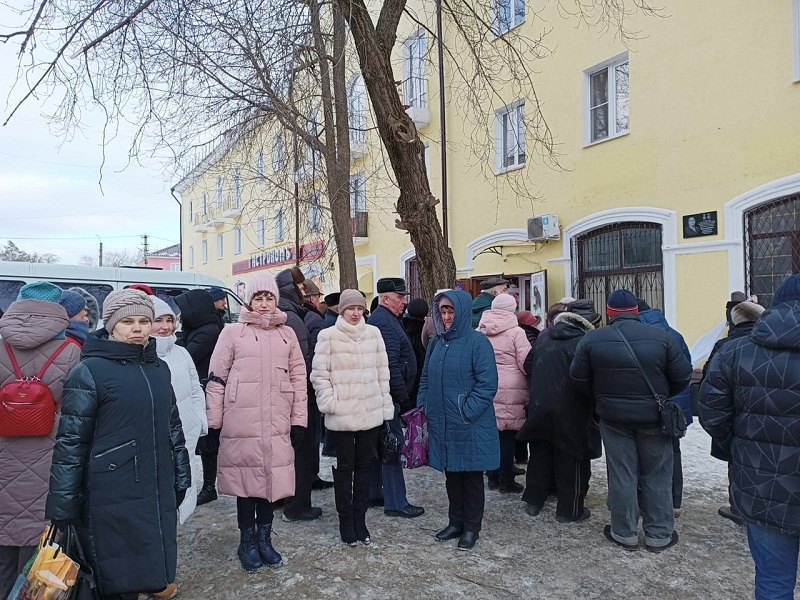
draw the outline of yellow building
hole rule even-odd
[[[528,0],[523,15],[521,0],[495,0],[490,11],[499,27],[496,45],[518,34],[534,38],[547,29],[546,46],[553,51],[533,65],[536,94],[554,136],[560,169],[539,159],[526,132],[532,98],[508,96],[484,107],[487,119],[494,119],[494,140],[488,139],[484,164],[476,166],[475,138],[455,99],[447,95],[448,233],[461,285],[474,292],[483,278],[502,273],[516,282],[522,308],[546,307],[564,296],[593,298],[599,311],[612,290],[624,286],[661,309],[690,345],[721,322],[730,291],[756,293],[767,306],[773,290],[786,275],[800,268],[800,0],[780,0],[771,3],[667,0],[661,17],[632,15],[627,27],[638,34],[625,45],[613,32],[579,24],[547,2]],[[274,272],[293,261],[293,220],[262,207],[260,216],[234,207],[237,192],[219,191],[220,203],[202,213],[202,198],[228,186],[215,178],[236,179],[235,167],[223,166],[224,176],[213,173],[235,149],[234,144],[212,154],[176,187],[183,201],[183,266],[233,281],[264,268]],[[356,141],[352,164],[354,223],[361,226],[356,248],[361,290],[371,294],[379,276],[415,277],[414,251],[406,234],[394,228],[396,194],[388,182],[376,131]],[[432,192],[439,197],[442,184],[438,80],[435,40],[415,23],[403,21],[394,60],[403,98],[426,146]],[[331,244],[307,229],[316,219],[309,204],[301,216],[302,242],[309,245],[307,270],[324,278],[325,292],[336,287],[335,262],[327,253],[318,265],[313,259]],[[257,157],[239,156],[236,161],[258,172]],[[421,14],[433,18],[432,2],[416,2]],[[351,87],[365,96],[358,78]],[[445,61],[445,82],[452,76]],[[520,193],[520,181],[530,193]]]

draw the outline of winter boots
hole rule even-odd
[[[357,546],[357,539],[354,524],[353,489],[353,471],[343,471],[332,467],[334,481],[335,497],[335,503],[339,519],[339,525],[340,535],[342,542],[349,546]]]
[[[371,474],[369,469],[355,470],[353,484],[353,520],[354,528],[357,540],[365,545],[369,545],[371,540],[369,531],[366,525],[366,514],[370,504],[369,499],[370,477]]]
[[[273,548],[271,540],[272,525],[258,525],[257,530],[257,538],[258,552],[264,564],[270,567],[279,567],[282,563],[282,556]]]
[[[264,566],[259,550],[257,541],[256,528],[252,528],[240,529],[240,543],[237,553],[239,559],[244,570],[248,572],[256,572]]]
[[[217,461],[217,455],[203,454],[201,457],[203,468],[203,476],[204,482],[201,490],[197,497],[197,506],[201,506],[218,499],[218,495],[215,486],[216,481]]]

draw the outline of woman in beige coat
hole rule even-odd
[[[369,506],[369,493],[371,458],[380,425],[394,417],[394,406],[390,395],[388,359],[382,336],[378,329],[365,323],[363,316],[365,308],[364,298],[358,290],[348,289],[340,294],[339,315],[334,326],[320,332],[313,360],[311,378],[320,412],[325,415],[326,428],[332,437],[337,459],[337,467],[333,469],[336,507],[339,517],[340,537],[346,545],[355,546],[358,540],[367,546],[370,542],[370,535],[365,522],[366,512]]]
[[[263,565],[278,566],[283,562],[280,554],[272,547],[271,538],[274,501],[294,495],[294,448],[301,439],[307,425],[307,398],[305,361],[295,333],[286,324],[286,314],[278,309],[279,292],[273,276],[263,275],[253,280],[247,291],[247,304],[242,308],[237,322],[223,329],[211,358],[206,403],[209,428],[221,428],[218,462],[218,489],[220,493],[237,496],[237,519],[242,538],[237,554],[246,571],[258,571]]]

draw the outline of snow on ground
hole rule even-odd
[[[437,543],[432,535],[447,524],[447,502],[443,475],[426,467],[405,473],[410,502],[426,507],[425,516],[411,520],[385,517],[380,509],[371,509],[367,516],[373,542],[371,546],[346,547],[340,542],[332,489],[314,493],[314,504],[323,508],[323,518],[311,523],[283,523],[276,509],[274,544],[284,557],[283,567],[248,575],[240,568],[236,553],[238,542],[234,498],[226,497],[200,508],[179,531],[178,582],[182,599],[252,599],[268,595],[283,598],[481,598],[608,599],[612,598],[709,599],[753,598],[753,571],[745,530],[718,516],[717,509],[727,500],[726,464],[709,457],[710,438],[694,423],[682,443],[685,482],[683,510],[676,527],[680,535],[680,544],[657,555],[644,550],[642,538],[638,552],[627,552],[605,540],[601,530],[608,521],[604,459],[595,461],[587,504],[593,516],[581,525],[556,523],[553,498],[538,517],[527,516],[519,496],[487,491],[485,517],[480,540],[473,552],[456,551],[456,542]],[[331,459],[324,458],[321,474],[329,480]]]

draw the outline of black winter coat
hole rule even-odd
[[[553,327],[540,337],[530,351],[525,367],[530,376],[530,398],[527,419],[516,438],[521,441],[544,440],[556,448],[579,460],[599,458],[602,453],[599,428],[594,419],[592,398],[583,387],[572,381],[569,372],[576,348],[586,332],[595,329],[588,321],[578,315],[570,313],[562,313]]]
[[[714,357],[699,392],[701,424],[717,443],[732,456],[733,473],[731,488],[733,503],[747,521],[774,528],[788,535],[800,535],[800,302],[792,301],[774,306],[763,313],[749,335],[722,345]]]
[[[663,396],[672,397],[683,391],[689,384],[692,368],[675,339],[668,331],[639,322],[638,315],[624,315],[616,316],[608,326],[586,333],[577,346],[574,360],[570,368],[570,377],[592,391],[598,417],[602,420],[626,427],[656,428],[659,423],[658,405],[634,359],[617,332],[622,331],[639,359],[657,393]]]
[[[305,318],[307,310],[304,306],[298,289],[291,277],[289,270],[281,272],[275,280],[279,287],[280,296],[278,304],[278,308],[287,314],[287,324],[295,333],[306,362],[307,372],[311,373],[312,350],[309,343],[309,330],[305,323]],[[285,280],[288,273],[288,281]]]
[[[519,327],[523,329],[529,342],[532,346],[535,344],[539,337],[542,332],[537,328],[529,325],[520,324]]]
[[[424,319],[419,319],[407,316],[402,319],[403,327],[408,337],[414,352],[417,369],[417,373],[409,394],[409,401],[406,405],[401,407],[401,411],[404,412],[416,406],[416,402],[422,371],[422,367],[425,361],[426,349],[422,342],[422,331],[425,323]]]
[[[179,309],[182,326],[182,336],[178,343],[187,349],[195,365],[200,381],[207,379],[210,359],[222,328],[217,311],[211,298],[206,290],[194,289],[177,296],[175,301]]]
[[[309,303],[305,303],[304,306],[306,313],[304,317],[304,322],[307,328],[309,336],[309,350],[313,357],[313,355],[318,338],[319,332],[326,328],[325,321],[323,317],[313,305]]]
[[[329,327],[334,326],[339,315],[330,309],[327,309],[324,314],[325,328]]]
[[[167,364],[158,358],[154,338],[145,346],[112,341],[103,329],[89,337],[83,347],[82,360],[69,374],[64,389],[59,426],[53,455],[45,517],[54,520],[78,520],[78,529],[102,594],[118,594],[161,590],[175,580],[177,554],[177,518],[176,491],[187,490],[191,484],[190,464]]]
[[[417,365],[414,350],[399,318],[383,306],[378,306],[369,319],[369,324],[380,329],[385,344],[389,363],[390,377],[390,393],[394,402],[405,406],[411,397],[410,395],[417,375]]]

